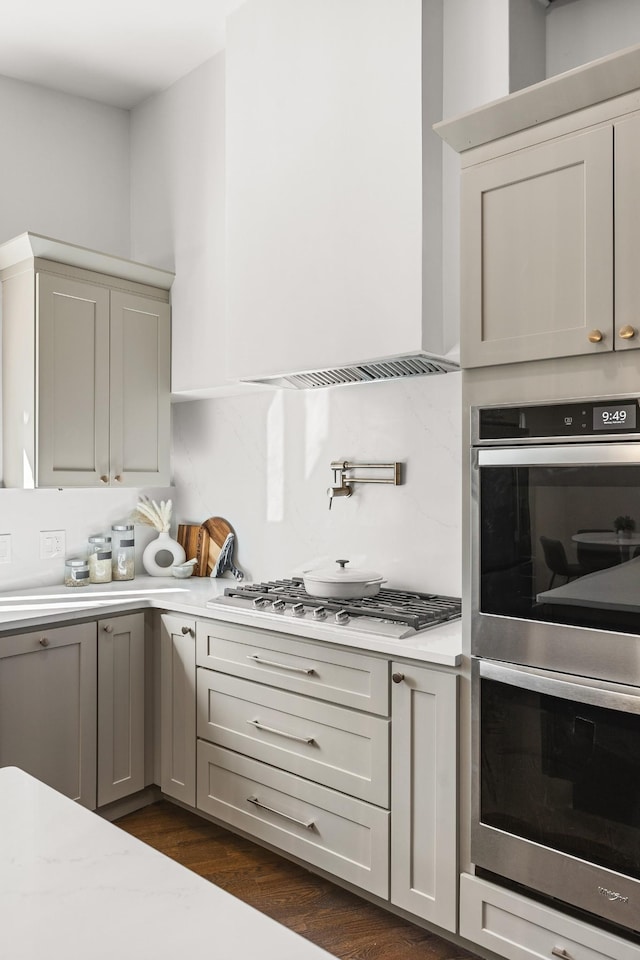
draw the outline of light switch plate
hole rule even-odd
[[[65,530],[58,530],[56,531],[40,531],[40,559],[56,559],[65,555]]]
[[[0,534],[0,563],[11,563],[11,534]]]

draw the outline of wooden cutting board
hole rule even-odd
[[[201,577],[207,576],[207,567],[209,547],[209,536],[203,525],[197,524],[180,524],[178,527],[177,540],[183,547],[185,551],[187,560],[191,559],[195,557],[197,561],[194,567],[193,575]]]
[[[197,561],[194,568],[194,576],[206,577],[210,576],[230,535],[234,535],[233,529],[227,521],[220,517],[211,517],[202,524],[180,524],[178,528],[177,540],[185,550],[187,560],[196,557]],[[240,573],[232,564],[224,569],[230,569],[236,578],[241,579]]]

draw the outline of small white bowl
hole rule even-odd
[[[171,567],[171,572],[174,578],[185,579],[191,577],[193,573],[194,567],[194,563],[185,563],[183,564],[176,564]]]

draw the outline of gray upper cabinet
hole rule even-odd
[[[613,128],[601,128],[549,142],[465,170],[462,179],[462,273],[461,306],[462,315],[461,360],[464,367],[573,355],[610,349],[613,314]]]
[[[461,153],[461,364],[465,368],[551,358],[596,355],[640,347],[639,293],[640,203],[637,168],[640,149],[640,90],[638,84],[640,49],[610,57],[535,86],[459,118],[437,125],[438,133]]]
[[[16,487],[80,487],[161,485],[169,483],[170,399],[170,319],[169,290],[172,274],[59,244],[45,252],[67,257],[65,263],[34,256],[20,259],[24,244],[15,241],[0,248],[0,264],[3,298],[3,456],[5,485]],[[30,246],[39,249],[31,234]],[[118,274],[103,271],[118,269]]]

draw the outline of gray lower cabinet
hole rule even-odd
[[[196,635],[197,667],[197,809],[382,898],[389,899],[389,770],[388,661],[274,633],[215,622],[198,622]]]
[[[85,623],[0,637],[0,766],[17,766],[90,809],[96,808],[96,623]]]
[[[224,822],[384,899],[388,899],[389,815],[388,811],[272,766],[199,739],[197,763],[198,808]]]
[[[195,636],[195,621],[165,613],[161,618],[160,650],[160,786],[164,794],[192,807],[196,805],[196,659]]]
[[[600,929],[521,895],[468,874],[462,874],[460,881],[460,934],[469,941],[510,960],[539,960],[543,957],[571,958],[575,960],[638,960],[638,946],[626,939]]]
[[[98,736],[97,801],[99,806],[115,801],[143,789],[145,785],[145,646],[144,613],[130,614],[98,621]]]
[[[418,665],[394,663],[392,667],[392,716],[391,828],[392,836],[391,879],[391,903],[454,933],[457,928],[458,865],[457,858],[457,700],[458,678],[456,674]]]

